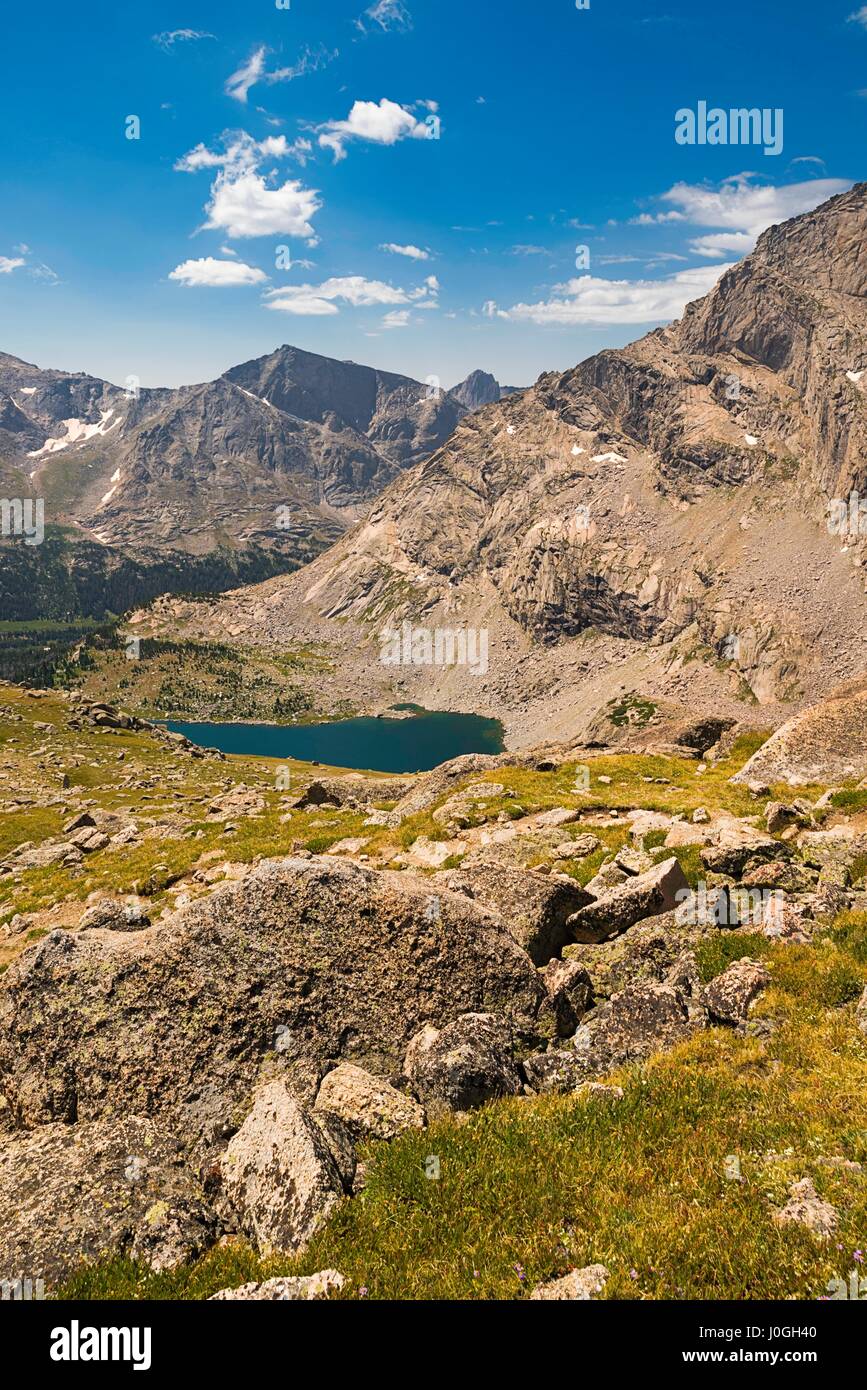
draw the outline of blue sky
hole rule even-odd
[[[286,10],[269,0],[70,5],[17,6],[4,21],[4,79],[0,89],[0,349],[41,364],[160,386],[202,380],[283,343],[451,384],[478,366],[517,386],[641,335],[705,291],[723,267],[745,253],[762,227],[813,205],[863,176],[867,110],[867,10],[851,0],[733,0],[711,7],[688,0],[592,0],[586,10],[569,0],[472,4],[459,0],[292,0]],[[783,110],[783,150],[776,156],[753,144],[678,144],[676,111],[710,107]],[[140,139],[126,139],[129,116],[139,117]]]

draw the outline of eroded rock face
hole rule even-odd
[[[0,1281],[25,1275],[55,1283],[69,1277],[82,1261],[121,1255],[140,1260],[158,1272],[195,1259],[211,1245],[218,1232],[218,1220],[195,1177],[182,1163],[182,1148],[176,1139],[150,1119],[134,1116],[73,1125],[49,1124],[32,1131],[4,1136],[0,1142]]]
[[[448,872],[443,875],[448,887],[467,892],[474,898],[498,911],[506,927],[537,965],[544,965],[560,952],[573,938],[568,922],[570,915],[593,900],[591,895],[576,883],[499,864],[477,864]]]
[[[504,1019],[488,1014],[466,1014],[439,1030],[428,1026],[411,1041],[404,1062],[404,1070],[416,1093],[429,1109],[471,1110],[491,1099],[518,1094],[521,1089],[521,1078],[512,1055],[513,1041],[510,1028]]]
[[[324,1077],[314,1108],[315,1113],[328,1112],[338,1116],[355,1140],[370,1138],[388,1140],[408,1128],[421,1128],[425,1122],[425,1114],[422,1107],[394,1087],[351,1064],[341,1064]]]
[[[300,1252],[323,1223],[343,1194],[343,1183],[329,1148],[316,1121],[280,1082],[266,1083],[257,1091],[251,1112],[229,1144],[220,1162],[225,1197],[237,1218],[239,1227],[264,1255],[274,1251]]]
[[[688,883],[677,859],[673,857],[662,862],[646,872],[630,877],[622,885],[603,892],[594,902],[580,909],[569,918],[569,925],[577,942],[600,942],[616,935],[643,919],[673,910],[679,900],[677,895],[688,891]]]
[[[110,1114],[173,1112],[183,1118],[177,1129],[193,1144],[209,1144],[232,1130],[266,1063],[280,1070],[304,1059],[359,1062],[380,1075],[398,1071],[409,1039],[428,1021],[441,1026],[466,1012],[496,1009],[522,1030],[534,1031],[545,994],[533,964],[493,914],[458,893],[432,894],[425,882],[324,858],[269,861],[147,930],[130,934],[94,930],[78,936],[56,930],[9,967],[0,996],[0,1081],[13,1124],[32,1125],[56,1119],[91,1119]]]

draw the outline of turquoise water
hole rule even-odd
[[[424,771],[463,753],[497,753],[503,750],[502,727],[498,721],[471,714],[427,711],[405,706],[414,711],[411,718],[400,719],[364,717],[326,723],[287,726],[281,725],[166,721],[169,729],[180,733],[198,745],[215,748],[227,753],[316,761],[334,766],[397,773]]]

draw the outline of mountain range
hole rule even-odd
[[[587,732],[600,708],[615,711],[639,688],[661,701],[702,705],[737,716],[759,704],[766,724],[780,723],[796,707],[864,667],[867,614],[864,537],[852,521],[867,480],[867,184],[862,183],[811,212],[765,231],[752,254],[726,272],[708,296],[688,306],[680,321],[654,331],[627,348],[602,352],[568,371],[545,373],[534,386],[465,415],[430,456],[400,472],[373,504],[364,520],[304,570],[228,594],[209,608],[173,604],[150,620],[206,635],[229,633],[236,642],[279,647],[289,633],[328,642],[335,665],[334,684],[369,706],[397,697],[435,708],[469,708],[504,719],[511,744]],[[405,623],[486,629],[490,656],[485,676],[456,665],[382,665],[382,627]]]
[[[261,358],[235,366],[213,382],[173,389],[141,388],[133,376],[121,388],[85,374],[46,370],[0,353],[0,488],[5,496],[44,498],[46,525],[65,528],[62,569],[72,582],[61,589],[82,590],[75,571],[104,575],[110,588],[121,571],[129,582],[120,589],[142,601],[165,588],[211,588],[292,568],[314,556],[356,520],[390,481],[442,445],[466,412],[500,396],[500,387],[488,373],[475,372],[450,392],[428,383],[284,346]],[[16,611],[26,600],[27,576],[49,571],[56,592],[56,546],[22,557],[13,543],[0,549],[0,585],[5,580],[5,611],[14,617],[41,616],[37,611]],[[73,591],[72,604],[90,601]]]

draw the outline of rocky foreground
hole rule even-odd
[[[657,755],[545,748],[526,755],[468,756],[411,779],[353,775],[292,765],[289,788],[269,765],[211,755],[106,705],[6,687],[0,712],[4,774],[0,868],[0,1279],[34,1278],[93,1297],[121,1288],[184,1296],[284,1298],[445,1295],[554,1298],[703,1296],[723,1275],[694,1271],[675,1231],[703,1219],[740,1235],[724,1256],[728,1296],[770,1296],[781,1280],[767,1261],[788,1261],[793,1292],[814,1290],[857,1248],[867,1209],[867,783],[850,776],[830,784],[808,737],[768,740],[719,723]],[[824,732],[835,771],[844,722],[858,716],[860,686],[801,718]],[[784,759],[810,755],[811,778],[800,782]]]

